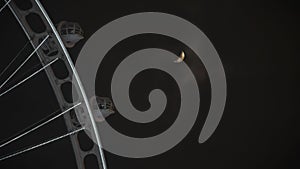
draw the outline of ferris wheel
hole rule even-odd
[[[41,72],[45,71],[59,104],[60,109],[44,119],[31,126],[26,130],[12,138],[4,142],[1,140],[0,149],[11,143],[59,118],[63,118],[67,127],[68,133],[14,153],[5,155],[1,154],[0,161],[5,160],[48,144],[64,138],[69,137],[71,141],[76,160],[78,169],[88,169],[86,162],[86,158],[92,155],[95,162],[98,166],[98,168],[105,169],[107,168],[100,140],[94,120],[99,121],[104,120],[100,117],[98,109],[98,117],[94,118],[95,115],[94,110],[98,108],[97,103],[101,103],[103,111],[109,110],[111,114],[113,107],[109,99],[96,97],[91,100],[86,95],[73,63],[67,51],[66,47],[73,47],[79,40],[83,38],[83,32],[78,24],[64,21],[55,26],[47,14],[41,3],[37,0],[32,0],[24,1],[25,5],[19,5],[18,1],[10,0],[5,0],[4,4],[0,9],[0,13],[7,7],[15,18],[24,32],[28,40],[24,47],[31,43],[33,50],[30,55],[8,76],[8,78],[1,82],[0,91],[0,97],[5,97],[5,95],[32,78]],[[7,90],[2,90],[8,83],[36,53],[42,67],[11,86]],[[88,131],[92,136],[96,142],[91,149],[87,151],[82,149],[78,133],[83,130]],[[85,125],[80,124],[73,109],[83,113],[90,125]],[[66,86],[71,86],[75,89],[77,96],[77,100],[70,99],[65,90]],[[56,63],[60,63],[67,73],[62,76],[57,73],[61,70],[51,66]],[[18,54],[0,74],[5,73],[6,69],[14,63],[18,56]],[[90,107],[90,102],[95,105]],[[105,107],[105,104],[109,104],[109,107]]]

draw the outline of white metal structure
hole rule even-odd
[[[38,0],[26,0],[30,4],[27,9],[20,9],[14,0],[5,0],[5,6],[1,7],[0,12],[6,7],[8,7],[15,17],[29,40],[34,50],[30,56],[24,61],[20,67],[34,54],[36,53],[43,67],[5,92],[0,94],[2,96],[17,86],[21,84],[33,76],[41,71],[45,71],[58,101],[62,113],[24,133],[4,144],[0,145],[0,148],[36,129],[56,118],[63,116],[69,133],[49,141],[33,147],[31,149],[39,147],[61,138],[70,136],[77,163],[78,169],[87,169],[84,162],[87,155],[95,155],[100,169],[106,169],[106,164],[100,140],[92,113],[92,110],[90,106],[81,82],[66,48],[64,44],[67,44],[67,47],[71,47],[75,43],[82,38],[81,36],[73,37],[72,41],[64,43],[52,22],[41,4]],[[78,131],[82,130],[89,130],[92,136],[97,142],[90,151],[83,151],[80,147],[80,143],[78,138]],[[66,98],[62,90],[62,86],[66,84],[72,84],[77,91],[78,99],[74,102],[67,99]],[[75,108],[90,117],[87,119],[90,126],[81,126],[76,118],[68,113],[66,113]],[[50,65],[58,61],[63,62],[68,74],[65,78],[57,77],[53,69]],[[76,35],[82,35],[82,29],[74,24],[74,30],[76,30],[78,34]],[[59,30],[64,32],[63,27],[67,28],[66,23],[62,23]],[[13,154],[13,155],[0,159],[2,160],[19,154],[17,153]],[[72,32],[67,31],[64,35],[69,36]],[[76,81],[76,84],[72,83],[73,77]],[[37,21],[40,26],[36,27]],[[0,88],[5,84],[4,82]],[[12,77],[15,72],[11,75]]]

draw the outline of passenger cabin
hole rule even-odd
[[[79,41],[84,38],[83,35],[83,31],[79,24],[74,22],[61,21],[57,26],[57,29],[64,43],[64,44],[67,48],[71,48]]]

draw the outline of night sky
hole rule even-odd
[[[210,105],[210,87],[209,78],[203,64],[187,46],[173,39],[159,35],[148,34],[130,37],[115,45],[107,55],[97,75],[106,81],[96,81],[96,95],[111,97],[110,86],[111,75],[119,63],[131,53],[145,48],[154,47],[165,49],[177,54],[184,49],[188,56],[186,61],[193,71],[200,72],[196,77],[201,92],[201,105],[198,118],[193,128],[184,140],[172,149],[158,156],[142,159],[133,159],[117,156],[105,151],[108,169],[170,169],[178,169],[187,168],[191,169],[252,168],[299,168],[299,118],[296,106],[298,101],[296,78],[299,71],[295,68],[299,65],[299,9],[293,1],[247,1],[233,0],[225,1],[215,0],[181,1],[177,0],[169,1],[109,1],[87,0],[83,1],[65,0],[43,0],[41,1],[53,22],[57,23],[63,20],[78,22],[84,30],[84,39],[73,48],[69,52],[74,62],[84,44],[93,33],[106,24],[122,16],[139,12],[147,12],[152,11],[170,13],[186,19],[200,28],[210,40],[218,52],[224,66],[227,80],[227,101],[223,117],[216,131],[208,141],[202,144],[198,144],[198,138]],[[54,94],[45,74],[41,73],[16,89],[0,98],[0,143],[55,111],[59,108]],[[170,76],[157,70],[147,70],[139,74],[133,79],[130,89],[130,100],[138,110],[146,110],[150,107],[147,100],[149,92],[153,89],[158,88],[164,90],[168,98],[168,105],[163,115],[156,120],[148,124],[139,124],[130,122],[117,113],[109,118],[108,122],[117,130],[130,136],[145,137],[157,135],[169,127],[176,118],[179,99],[178,87]],[[71,143],[68,138],[4,161],[0,161],[0,169],[14,169],[18,168],[33,169],[75,169],[76,165]],[[7,7],[0,14],[1,28],[0,26],[1,44],[0,71],[1,71],[26,43],[26,38],[20,27]],[[68,132],[61,118],[37,131],[6,147],[0,149],[0,156],[10,153],[31,145],[37,144]],[[38,67],[39,60],[34,56],[6,86],[6,89],[20,80]],[[28,45],[15,63],[20,63],[33,49]],[[13,65],[0,79],[1,84],[17,66]],[[5,3],[1,2],[0,7]]]

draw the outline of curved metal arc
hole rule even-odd
[[[89,115],[91,119],[90,118],[91,122],[94,132],[96,141],[99,148],[99,153],[100,151],[101,157],[102,165],[104,169],[107,169],[103,151],[102,148],[102,146],[96,125],[94,119],[91,117],[93,117],[91,109],[85,92],[78,74],[73,64],[69,54],[64,45],[54,25],[50,19],[48,15],[45,10],[41,4],[38,0],[35,0],[35,1],[45,17],[51,28],[54,34],[62,48],[64,53],[71,68],[73,73],[73,75],[76,81],[77,82],[85,104]]]
[[[41,11],[49,25],[57,40],[66,58],[66,60],[70,67],[74,77],[78,84],[78,87],[82,95],[83,101],[86,105],[86,108],[90,117],[92,128],[94,131],[97,143],[101,161],[103,169],[107,169],[107,168],[101,143],[99,134],[98,134],[95,122],[93,118],[90,106],[85,92],[83,87],[76,70],[69,55],[56,29],[45,10],[39,1],[35,0],[33,0]],[[8,6],[21,27],[26,36],[30,41],[32,46],[35,47],[34,43],[31,39],[31,37],[29,33],[25,27],[12,6],[8,3],[7,7]],[[40,55],[37,51],[37,54],[40,58]],[[3,1],[7,2],[10,0],[5,0]]]

